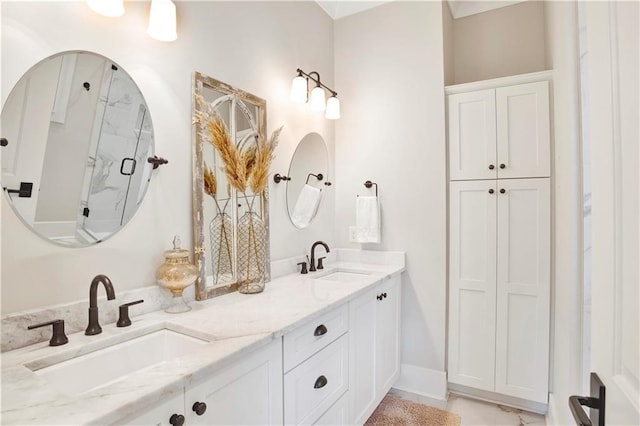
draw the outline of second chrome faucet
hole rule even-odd
[[[92,281],[90,286],[89,305],[89,322],[84,335],[95,335],[103,332],[98,320],[97,292],[100,282],[104,285],[107,295],[107,299],[111,300],[115,299],[115,292],[112,284],[109,278],[105,275],[97,275]]]

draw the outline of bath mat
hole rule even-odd
[[[401,399],[387,395],[368,420],[366,421],[365,426],[460,426],[460,416],[450,412],[436,408]]]

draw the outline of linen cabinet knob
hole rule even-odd
[[[493,194],[494,193],[494,189],[492,188],[488,190],[489,195],[490,194]]]
[[[495,166],[492,164],[490,164],[489,167],[490,170],[494,170]]]
[[[207,407],[206,403],[197,401],[193,404],[192,409],[198,416],[202,416],[206,411]]]
[[[506,167],[507,166],[503,163],[501,163],[499,167],[501,168],[499,169],[505,169]]]
[[[502,194],[506,193],[506,191],[503,187],[502,189],[501,187],[500,192]]]

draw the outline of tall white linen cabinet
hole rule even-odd
[[[548,395],[551,237],[549,72],[543,72],[447,87],[449,163],[449,310],[448,380],[450,389],[456,392],[545,412]]]

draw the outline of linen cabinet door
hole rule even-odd
[[[491,89],[464,93],[448,95],[449,150],[449,171],[451,180],[484,179],[496,178],[497,174],[496,153],[496,126],[495,89]]]
[[[496,392],[546,404],[548,392],[550,267],[550,179],[499,180],[498,207],[498,252],[496,352]]]
[[[449,322],[448,377],[449,382],[490,391],[494,391],[495,344],[496,275],[496,180],[490,181],[462,181],[450,183],[450,199]]]
[[[506,87],[496,89],[497,148],[497,162],[498,178],[523,178],[550,177],[550,130],[548,81],[537,82]]]
[[[283,395],[282,340],[278,339],[267,346],[242,357],[237,361],[217,372],[210,378],[187,388],[185,393],[186,417],[186,425],[274,425],[283,423]]]
[[[390,389],[398,377],[400,372],[400,298],[401,296],[400,285],[401,280],[400,275],[392,278],[382,285],[377,292],[377,303],[376,334],[377,338],[376,371],[376,391],[378,396],[384,396]]]
[[[376,392],[376,362],[375,358],[376,350],[376,310],[378,301],[375,296],[380,292],[376,288],[350,302],[349,323],[350,327],[349,336],[349,389],[348,394],[350,402],[350,424],[363,424],[375,409],[378,404]]]

